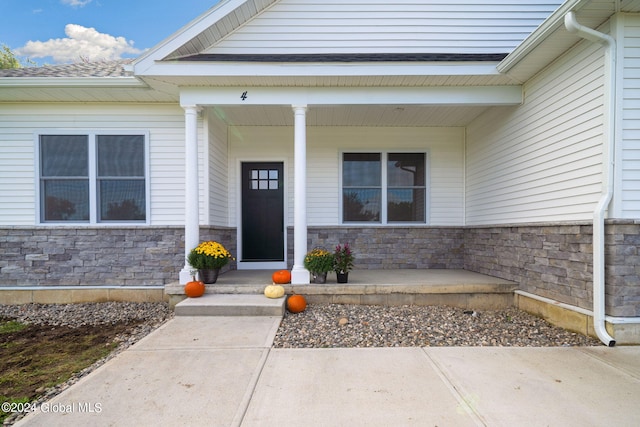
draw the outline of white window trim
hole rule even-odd
[[[35,214],[35,223],[42,226],[93,227],[97,226],[104,227],[143,226],[150,225],[151,208],[150,193],[150,142],[149,131],[125,129],[92,130],[64,129],[42,129],[34,132],[35,184],[36,205]],[[89,205],[90,217],[88,222],[62,221],[43,221],[41,209],[41,178],[40,173],[41,169],[40,148],[39,141],[42,135],[87,135],[89,143],[88,151],[89,161]],[[96,140],[98,135],[140,135],[144,137],[145,208],[145,221],[119,221],[97,222],[97,201],[96,150]]]
[[[423,227],[430,224],[430,157],[430,149],[407,148],[401,149],[368,149],[358,148],[356,149],[346,149],[340,150],[338,154],[339,172],[338,198],[339,202],[339,221],[341,225],[347,226],[398,227]],[[343,201],[343,153],[379,153],[381,157],[382,170],[381,175],[382,184],[381,189],[381,222],[353,221],[344,222]],[[387,175],[387,159],[389,153],[425,153],[425,218],[424,222],[387,222],[387,194],[388,190]]]

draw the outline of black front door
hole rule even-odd
[[[284,211],[283,166],[282,162],[248,162],[242,164],[242,253],[241,260],[249,262],[274,261],[284,261]]]

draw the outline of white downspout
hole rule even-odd
[[[609,77],[605,84],[605,96],[607,100],[604,110],[603,172],[602,194],[593,215],[593,301],[594,329],[599,339],[607,346],[612,347],[617,343],[606,330],[605,323],[605,266],[604,221],[606,212],[613,196],[613,183],[615,138],[616,72],[616,43],[613,37],[584,26],[578,23],[575,16],[575,12],[571,11],[565,15],[565,26],[569,32],[575,33],[579,36],[593,42],[599,43],[605,46],[605,78]]]

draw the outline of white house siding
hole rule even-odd
[[[34,136],[41,132],[55,130],[93,131],[108,130],[137,130],[150,132],[150,181],[151,225],[183,224],[184,208],[184,111],[175,106],[134,105],[36,104],[0,104],[0,225],[35,225],[39,217],[36,211],[36,173]]]
[[[238,30],[214,44],[208,52],[221,54],[324,53],[396,53],[400,52],[461,53],[507,53],[514,48],[560,5],[561,1],[531,1],[526,3],[510,0],[497,0],[471,1],[467,0],[390,2],[386,0],[327,0],[320,2],[311,2],[303,0],[283,0],[277,2]]]
[[[307,127],[307,210],[309,226],[340,225],[340,152],[345,151],[426,151],[428,160],[428,175],[429,225],[463,225],[464,147],[464,128],[433,128],[425,127],[403,128],[365,127]],[[287,177],[287,202],[288,214],[287,225],[293,226],[293,189],[294,185],[293,168],[293,127],[239,127],[229,129],[230,147],[229,168],[230,195],[230,216],[235,226],[237,217],[237,181],[239,177],[238,166],[240,161],[280,160],[285,162],[285,173]]]
[[[466,225],[472,225],[590,219],[601,192],[601,170],[603,122],[603,49],[597,44],[582,42],[524,85],[524,104],[517,107],[493,108],[473,121],[467,128]]]
[[[622,85],[622,163],[621,168],[622,172],[621,218],[640,218],[640,15],[634,14],[627,14],[622,16],[624,40],[621,44],[623,56],[622,69],[623,80]]]
[[[201,223],[217,226],[227,226],[229,222],[228,213],[228,172],[227,168],[228,160],[228,150],[227,125],[220,120],[216,115],[214,110],[209,111],[205,127],[208,137],[208,183],[208,209],[205,209],[204,216],[209,218]]]

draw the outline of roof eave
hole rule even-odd
[[[354,75],[369,76],[416,75],[497,75],[501,74],[496,70],[497,61],[485,62],[384,62],[360,63],[311,62],[305,63],[268,63],[177,61],[159,62],[142,74],[139,78],[162,76],[168,77],[209,76],[252,76],[259,75],[267,77],[316,76],[350,76]]]
[[[553,33],[564,25],[564,16],[570,11],[579,10],[592,0],[569,0],[564,3],[551,15],[532,33],[509,54],[497,65],[497,70],[501,73],[508,73],[511,69],[517,65]]]
[[[142,81],[135,77],[52,77],[48,78],[44,77],[0,77],[0,87],[90,87],[97,88],[101,87],[110,88],[122,87],[129,88],[142,88],[149,87]]]

